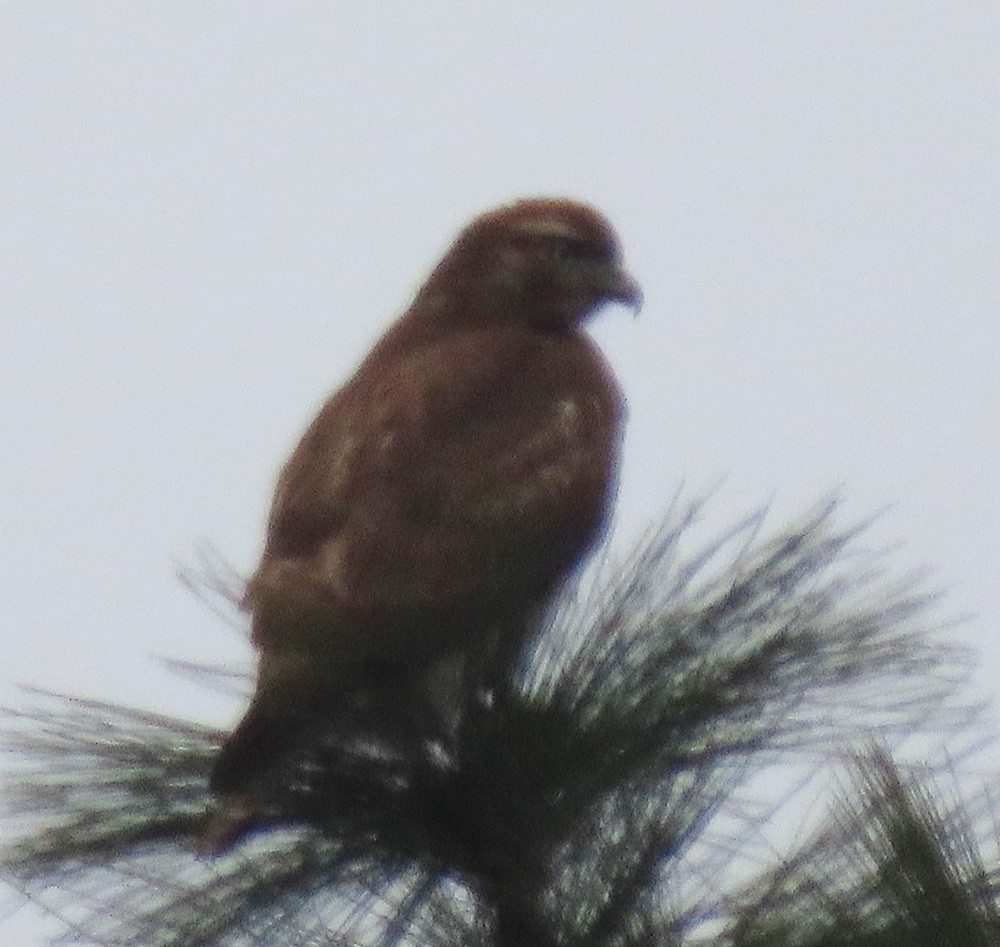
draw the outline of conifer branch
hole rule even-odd
[[[960,733],[976,712],[959,688],[972,666],[966,651],[943,640],[932,612],[938,597],[925,591],[919,576],[891,577],[884,556],[862,550],[863,527],[838,528],[832,502],[768,540],[761,540],[765,513],[754,513],[701,551],[683,551],[685,537],[701,505],[676,503],[660,529],[611,577],[565,596],[514,667],[497,666],[487,678],[501,683],[492,695],[470,692],[464,721],[452,740],[415,739],[391,745],[320,731],[278,780],[260,831],[229,856],[206,863],[192,853],[192,842],[212,805],[206,779],[222,734],[176,720],[96,702],[37,694],[35,708],[8,715],[5,729],[14,769],[8,792],[10,815],[23,834],[4,856],[3,874],[15,888],[60,912],[72,929],[102,945],[184,947],[200,945],[373,943],[595,945],[691,943],[727,922],[737,943],[750,945],[785,891],[775,875],[764,895],[740,902],[744,925],[734,922],[726,892],[730,869],[754,832],[753,779],[771,765],[826,761],[863,740],[895,745],[913,733]],[[872,771],[885,806],[892,797],[886,767]]]

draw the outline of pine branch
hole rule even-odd
[[[1000,872],[993,800],[987,791],[964,801],[942,802],[950,795],[941,784],[940,775],[923,766],[904,774],[881,749],[873,749],[855,758],[855,792],[842,801],[830,824],[797,854],[752,887],[741,905],[729,939],[735,947],[762,947],[766,945],[912,945],[916,947],[987,947],[1000,941]],[[979,839],[991,841],[990,868]]]
[[[473,692],[454,741],[345,739],[342,730],[320,731],[275,785],[262,830],[232,856],[204,864],[189,849],[210,806],[206,778],[221,735],[177,721],[97,703],[58,698],[8,719],[9,742],[21,765],[13,781],[13,814],[25,834],[5,855],[5,876],[21,891],[60,910],[75,930],[101,944],[182,947],[209,944],[398,943],[512,945],[616,945],[685,943],[727,915],[722,892],[733,855],[755,825],[733,830],[750,779],[769,765],[826,759],[863,736],[893,743],[918,731],[959,732],[975,712],[957,691],[970,666],[967,653],[937,637],[944,625],[929,618],[937,597],[923,591],[918,576],[895,582],[885,571],[885,557],[861,550],[862,528],[837,528],[833,502],[768,541],[759,541],[765,514],[753,514],[700,552],[681,554],[682,543],[701,506],[676,504],[656,534],[619,570],[555,608],[517,668],[494,667],[487,676],[502,683],[488,700]]]

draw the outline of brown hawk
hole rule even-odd
[[[637,308],[641,293],[622,265],[618,242],[608,222],[593,209],[567,199],[530,199],[513,203],[479,217],[463,230],[404,313],[377,344],[350,380],[326,402],[286,464],[277,484],[261,564],[249,583],[245,603],[252,617],[252,641],[260,653],[256,692],[249,711],[220,753],[212,778],[213,791],[230,800],[253,792],[256,781],[307,716],[319,714],[364,681],[391,680],[404,701],[406,684],[449,655],[475,652],[498,630],[516,640],[527,619],[577,564],[603,531],[615,483],[625,406],[609,367],[580,325],[604,303],[615,300]]]

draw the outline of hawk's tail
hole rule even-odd
[[[260,821],[267,782],[280,778],[280,769],[302,739],[307,722],[298,718],[272,712],[255,703],[222,747],[215,761],[209,783],[210,790],[219,800],[219,806],[211,815],[199,838],[198,849],[201,854],[216,855],[228,851]]]

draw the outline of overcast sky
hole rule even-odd
[[[899,568],[929,562],[950,590],[950,609],[978,616],[956,633],[982,650],[984,687],[1000,677],[1000,490],[1000,172],[1000,5],[926,2],[539,3],[19,3],[0,6],[0,356],[5,408],[0,414],[0,599],[3,603],[0,703],[19,704],[18,682],[229,724],[238,706],[164,670],[155,657],[248,662],[247,644],[190,596],[173,573],[207,539],[241,571],[253,568],[276,471],[314,411],[404,305],[455,231],[477,212],[519,195],[564,194],[593,202],[614,221],[647,301],[640,320],[610,309],[593,327],[629,395],[630,421],[618,517],[623,543],[656,517],[682,480],[695,492],[725,477],[708,520],[720,527],[772,497],[775,527],[841,485],[849,518],[889,504],[878,536],[904,541]],[[6,944],[40,944],[37,920],[24,910],[0,922]]]

